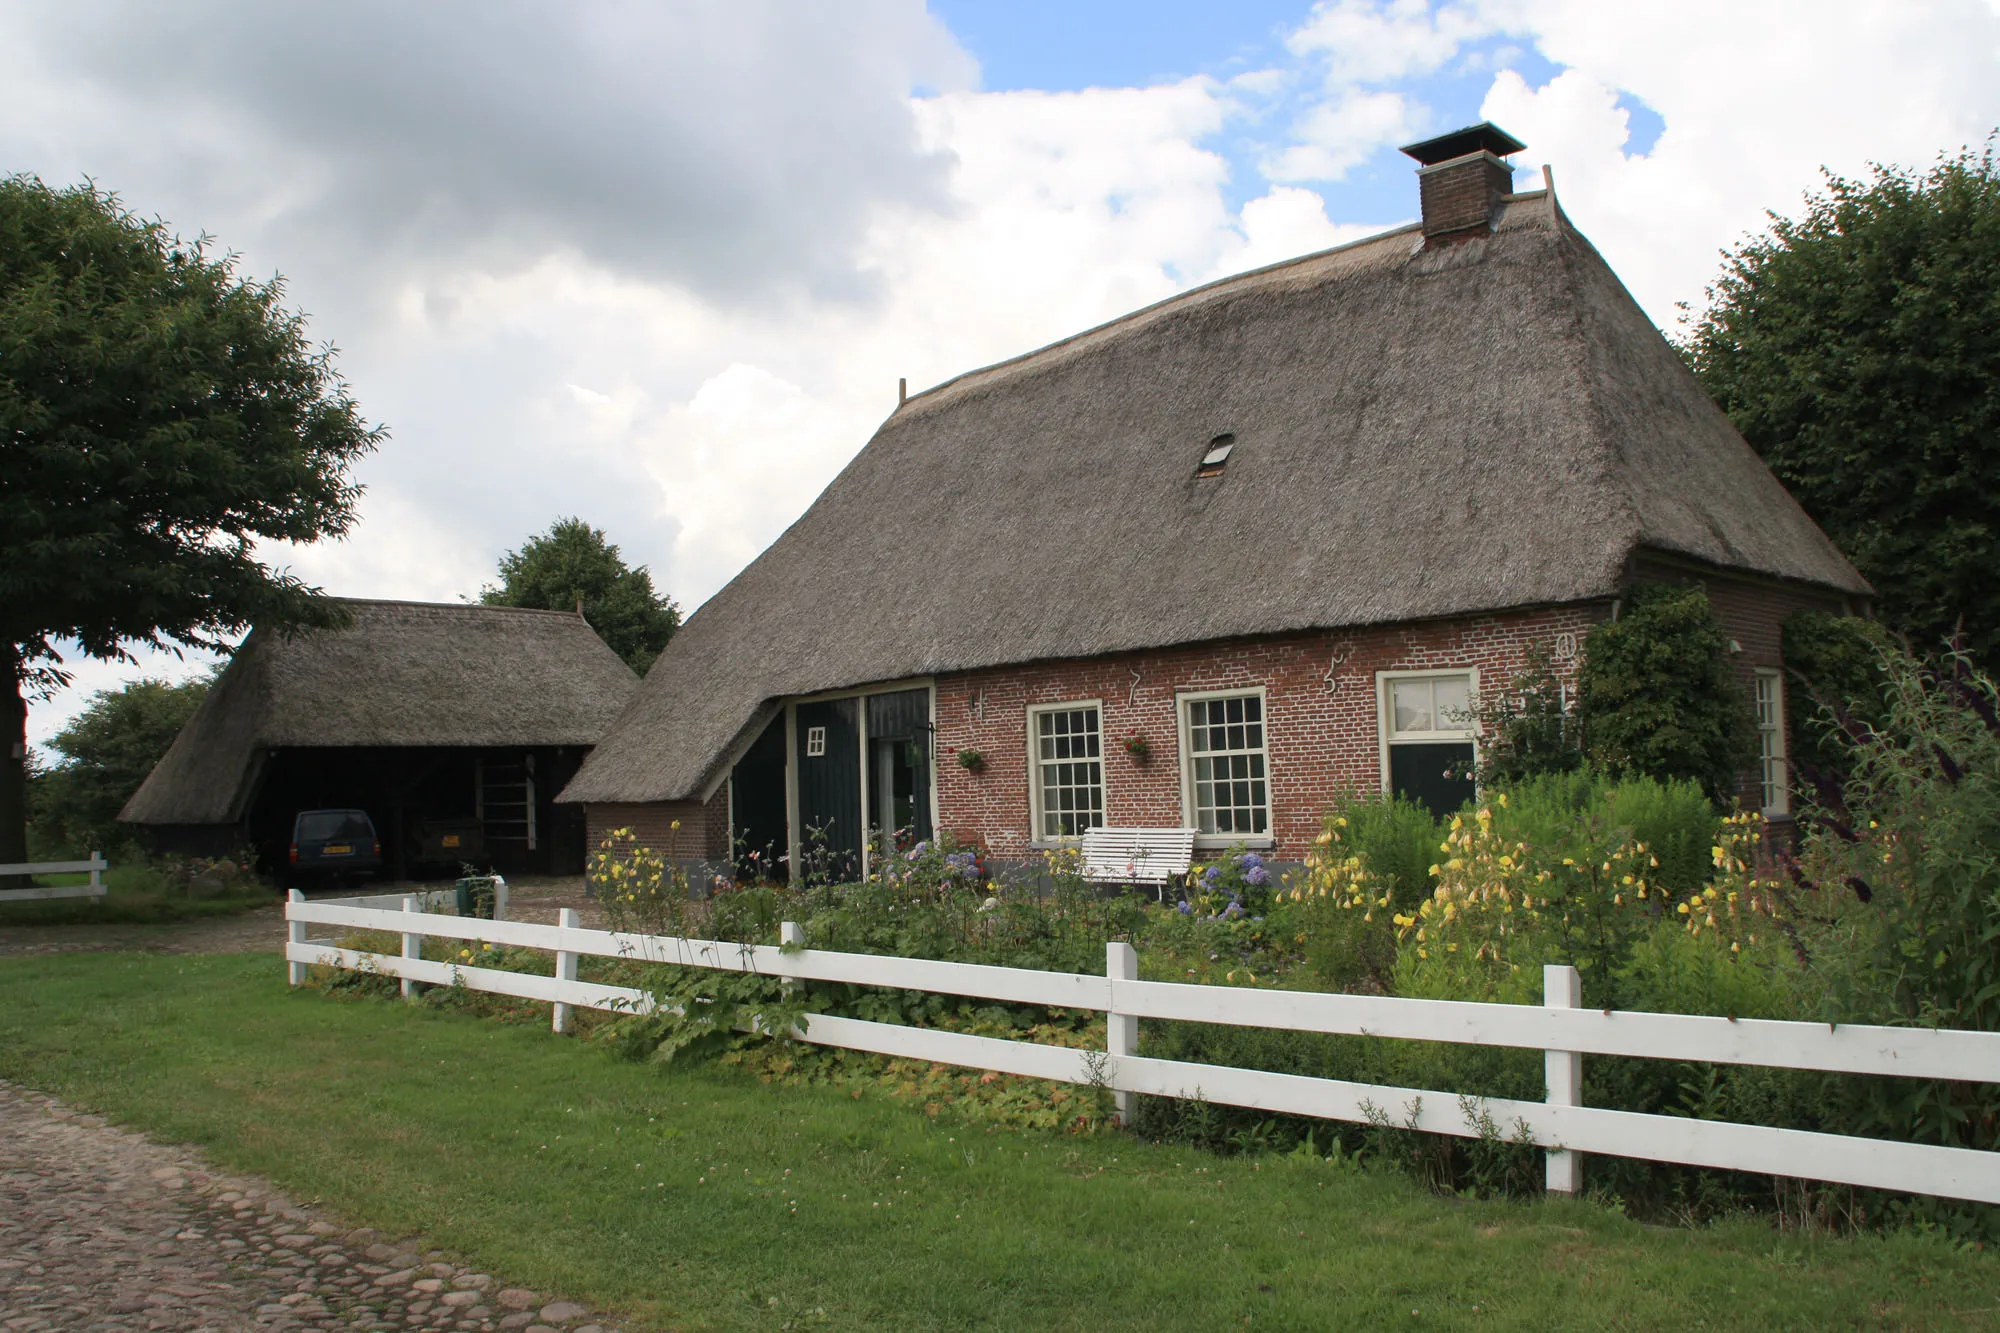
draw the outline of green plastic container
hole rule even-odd
[[[494,918],[497,893],[495,876],[471,876],[458,879],[456,883],[456,912],[461,917],[476,917],[489,920]]]

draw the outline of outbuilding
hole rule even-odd
[[[507,872],[579,873],[587,856],[583,818],[553,799],[632,697],[639,679],[578,614],[469,604],[342,600],[351,622],[343,628],[285,635],[253,628],[196,712],[120,815],[159,850],[219,856],[250,846],[272,868],[282,866],[295,814],[313,808],[357,808],[367,810],[378,832],[388,873],[399,878],[426,860],[448,872],[458,857]]]

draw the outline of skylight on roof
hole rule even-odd
[[[1213,437],[1198,466],[1197,478],[1217,477],[1221,474],[1234,446],[1234,433],[1224,433]]]

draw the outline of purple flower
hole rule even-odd
[[[1247,883],[1253,886],[1263,886],[1268,884],[1270,879],[1268,871],[1259,863],[1248,868],[1245,878]]]
[[[1263,859],[1256,852],[1247,852],[1238,859],[1239,868],[1249,871],[1253,871],[1263,866]]]
[[[1192,915],[1193,910],[1191,904],[1185,900],[1180,900],[1176,906],[1176,911],[1183,915]]]
[[[1221,868],[1217,865],[1211,865],[1203,871],[1201,878],[1204,885],[1213,888],[1218,884],[1221,874]]]
[[[1232,900],[1221,914],[1222,919],[1229,920],[1241,919],[1246,913],[1240,902]]]

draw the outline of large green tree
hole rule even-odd
[[[481,599],[485,604],[575,611],[580,606],[585,619],[614,651],[638,673],[644,674],[681,622],[678,609],[670,598],[656,592],[647,567],[627,567],[618,546],[610,543],[605,533],[574,516],[556,521],[549,530],[503,556],[499,568],[501,584],[482,589]]]
[[[1696,373],[1756,450],[1878,589],[1882,620],[1918,640],[1935,643],[1963,619],[1969,645],[1989,665],[2000,657],[2000,436],[2000,175],[1991,148],[1943,158],[1926,173],[1879,166],[1865,182],[1833,177],[1797,219],[1774,217],[1769,232],[1726,253],[1723,273],[1684,348]]]
[[[358,492],[347,469],[382,436],[363,421],[326,349],[309,344],[302,316],[282,308],[282,282],[242,279],[232,258],[139,217],[92,183],[58,191],[29,175],[0,179],[0,745],[0,863],[25,859],[25,699],[66,684],[56,646],[68,640],[92,657],[119,660],[134,645],[220,647],[249,624],[291,627],[339,623],[338,605],[258,557],[258,542],[311,542],[349,529]]]
[[[115,690],[102,690],[50,741],[50,747],[64,758],[62,763],[33,777],[29,803],[36,824],[47,838],[77,853],[114,847],[125,839],[116,823],[117,815],[206,696],[212,675],[178,683],[142,678]]]

